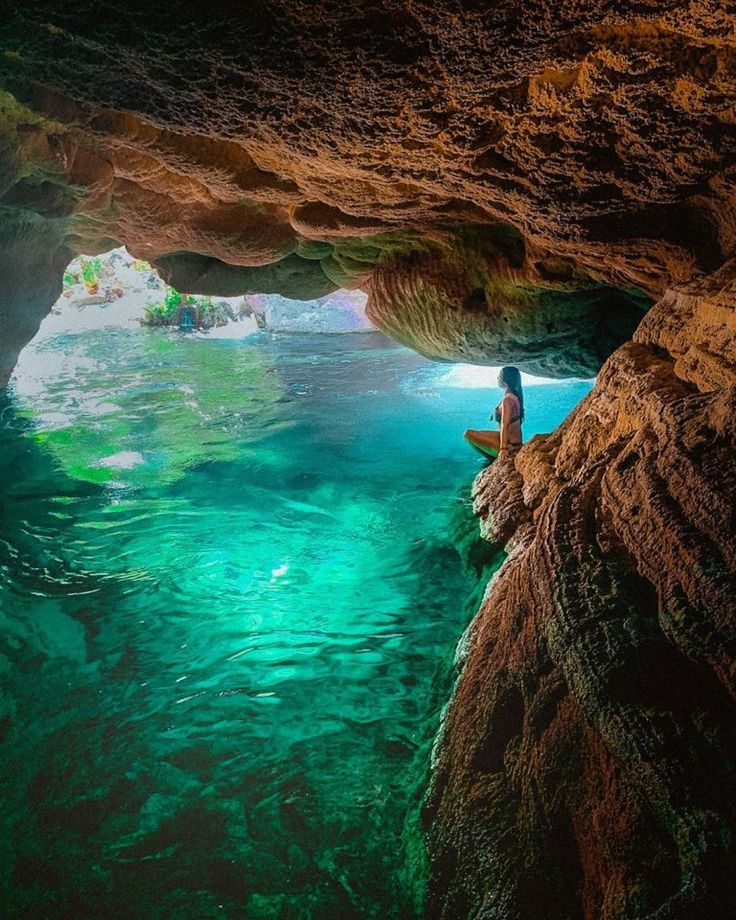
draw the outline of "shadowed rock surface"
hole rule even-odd
[[[434,867],[431,916],[570,918],[724,918],[732,915],[735,891],[733,830],[736,825],[736,730],[734,726],[736,570],[736,264],[732,262],[713,276],[678,293],[667,292],[639,328],[634,341],[623,346],[604,365],[595,388],[554,434],[535,438],[511,459],[494,463],[475,480],[475,506],[485,538],[509,554],[473,623],[463,668],[445,723],[426,810]]]
[[[481,364],[518,363],[524,370],[546,376],[593,376],[607,356],[629,337],[650,304],[646,296],[631,291],[625,292],[600,283],[577,271],[572,263],[529,252],[520,237],[507,226],[466,228],[450,245],[389,256],[377,264],[371,276],[368,315],[375,324],[401,342],[433,359]]]
[[[734,706],[734,431],[736,380],[734,308],[736,39],[732,4],[724,2],[548,2],[261,0],[244,5],[236,17],[213,4],[107,6],[80,2],[11,2],[0,30],[0,172],[2,377],[58,293],[60,269],[73,253],[104,251],[119,243],[157,264],[173,285],[222,296],[258,290],[311,299],[341,287],[366,289],[369,317],[397,339],[438,359],[512,363],[547,374],[592,374],[606,361],[595,390],[562,428],[481,474],[476,489],[484,534],[511,553],[474,621],[468,658],[441,737],[427,811],[433,865],[429,913],[435,917],[665,920],[730,916],[736,847]]]

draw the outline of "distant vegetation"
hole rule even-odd
[[[97,293],[100,276],[104,270],[104,264],[102,259],[98,257],[78,257],[79,270],[75,271],[71,266],[67,269],[63,276],[63,285],[65,290],[69,290],[82,281],[90,294]]]
[[[63,276],[63,296],[73,302],[88,305],[92,303],[108,304],[128,293],[140,296],[143,315],[139,320],[143,325],[151,327],[179,326],[205,329],[224,326],[252,313],[244,302],[235,307],[223,300],[213,301],[210,297],[184,294],[165,284],[151,264],[145,260],[132,258],[122,247],[101,256],[80,255],[69,264]]]
[[[143,325],[160,326],[175,325],[180,322],[182,309],[189,308],[194,312],[194,324],[206,328],[225,325],[234,317],[228,305],[223,303],[213,303],[210,298],[189,296],[185,300],[183,294],[167,286],[163,300],[146,304],[144,311]]]
[[[97,256],[92,258],[80,258],[80,262],[82,271],[82,276],[85,286],[90,293],[96,293],[99,286],[99,282],[98,278],[103,269],[103,261]]]

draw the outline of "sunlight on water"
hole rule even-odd
[[[461,440],[464,427],[484,427],[499,392],[454,386],[447,371],[373,333],[305,337],[261,335],[244,341],[210,340],[166,332],[94,330],[46,338],[26,351],[2,412],[3,527],[0,542],[0,639],[2,775],[7,778],[2,823],[2,898],[8,917],[144,920],[386,918],[415,917],[423,876],[407,815],[416,806],[439,709],[450,691],[448,661],[466,622],[463,599],[473,587],[451,542],[450,521],[463,487],[482,464]],[[569,382],[530,391],[528,434],[555,426],[590,386]]]

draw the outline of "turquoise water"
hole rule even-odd
[[[371,333],[330,336],[259,336],[243,341],[221,341],[144,330],[61,334],[31,346],[0,416],[2,506],[0,616],[0,771],[4,784],[0,834],[0,894],[7,918],[135,920],[411,918],[419,913],[423,868],[414,818],[439,709],[450,691],[448,661],[468,618],[462,601],[474,587],[452,542],[451,515],[470,512],[465,485],[483,463],[461,440],[463,428],[484,426],[498,391],[457,387],[457,375]],[[556,425],[590,387],[583,382],[529,388],[527,435]]]

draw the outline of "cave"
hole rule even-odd
[[[561,380],[596,377],[595,385],[558,426],[480,471],[473,484],[473,555],[478,607],[460,645],[427,780],[420,784],[422,839],[411,844],[429,879],[419,914],[434,918],[668,920],[731,917],[736,893],[736,731],[734,727],[734,619],[736,615],[736,130],[734,126],[736,16],[726,0],[581,3],[382,0],[256,0],[237,12],[205,4],[104,4],[97,0],[9,0],[0,27],[0,379],[5,385],[61,293],[68,263],[123,246],[175,289],[199,298],[274,295],[309,302],[345,291],[367,295],[366,316],[377,330],[439,365],[517,365],[523,372]],[[81,794],[86,767],[67,776],[39,771],[29,782],[29,796],[68,784],[13,870],[13,884],[28,893],[18,916],[89,917],[103,900],[104,855],[96,889],[45,904],[64,872],[43,856],[50,829],[63,820],[81,830],[99,825],[103,804]],[[128,890],[124,916],[137,916],[169,876],[181,887],[176,855],[197,842],[216,852],[235,824],[224,813],[193,805],[161,820],[151,852],[133,842],[117,855],[140,868],[140,890]],[[189,885],[205,890],[210,876],[233,903],[248,903],[253,918],[297,916],[281,897],[214,858]],[[287,837],[301,843],[305,825],[323,820],[296,776],[279,777],[278,816]],[[335,866],[320,866],[339,917],[362,916]],[[159,770],[217,772],[195,743]],[[109,784],[108,800],[131,803],[141,793],[132,774]],[[19,447],[8,474],[43,462]],[[56,510],[63,515],[94,486],[91,478]],[[147,656],[142,646],[111,666],[124,670]],[[423,563],[441,569],[448,549],[436,546]],[[402,757],[407,740],[389,738],[384,749]],[[299,398],[297,382],[272,400]],[[100,747],[111,742],[88,714]],[[23,553],[13,554],[9,571],[23,571]],[[31,674],[36,658],[22,656],[18,667]],[[124,449],[118,467],[139,462]],[[296,503],[291,514],[320,514]],[[432,600],[419,592],[418,615]]]

